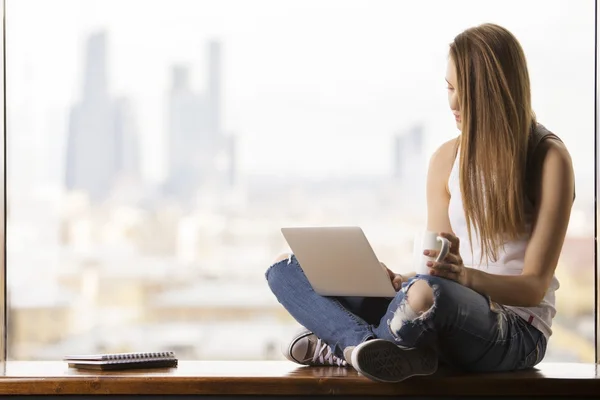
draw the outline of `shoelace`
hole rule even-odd
[[[329,365],[345,366],[347,365],[346,361],[334,355],[329,346],[320,339],[318,339],[312,361],[314,364]]]

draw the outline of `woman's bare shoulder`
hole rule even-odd
[[[561,141],[551,137],[541,142],[536,149],[530,162],[529,167],[533,169],[528,173],[531,185],[528,185],[527,194],[534,203],[539,203],[540,196],[542,196],[542,187],[546,181],[545,186],[551,186],[573,179],[574,174],[571,156],[565,144]]]
[[[554,138],[550,138],[541,142],[534,153],[532,163],[533,163],[534,173],[539,179],[535,179],[540,182],[542,175],[543,168],[564,168],[572,172],[572,161],[571,156],[565,144],[561,141]],[[552,167],[553,163],[556,167]]]
[[[536,151],[536,158],[543,161],[550,152],[551,157],[557,157],[570,160],[570,154],[566,146],[562,141],[552,137],[547,140],[542,141],[539,145],[539,151]]]

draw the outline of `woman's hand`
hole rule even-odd
[[[440,236],[444,237],[450,241],[450,248],[449,252],[444,259],[439,262],[430,261],[426,264],[429,268],[430,275],[437,276],[456,281],[461,284],[468,287],[470,282],[469,275],[469,268],[465,267],[461,258],[459,248],[460,245],[458,237],[451,233],[441,232]],[[424,255],[435,258],[438,256],[439,252],[435,250],[428,249],[423,252]]]
[[[407,281],[405,277],[400,274],[397,274],[392,271],[382,262],[380,262],[381,264],[387,271],[393,286],[397,292],[398,291],[399,291],[402,286],[402,283]]]

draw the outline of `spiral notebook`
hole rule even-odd
[[[105,370],[145,369],[148,368],[172,368],[178,366],[178,360],[173,352],[137,352],[135,353],[119,353],[107,354],[77,355],[65,356],[63,360],[68,362],[69,367],[74,368],[86,369]]]

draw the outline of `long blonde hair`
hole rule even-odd
[[[481,256],[497,261],[498,252],[506,241],[517,239],[525,230],[525,171],[529,136],[537,123],[531,104],[530,82],[525,55],[519,42],[506,28],[493,24],[484,24],[469,29],[459,34],[450,45],[450,56],[456,66],[458,99],[462,121],[462,127],[459,141],[460,151],[460,187],[470,240],[472,242],[471,229],[475,230],[481,245]]]

